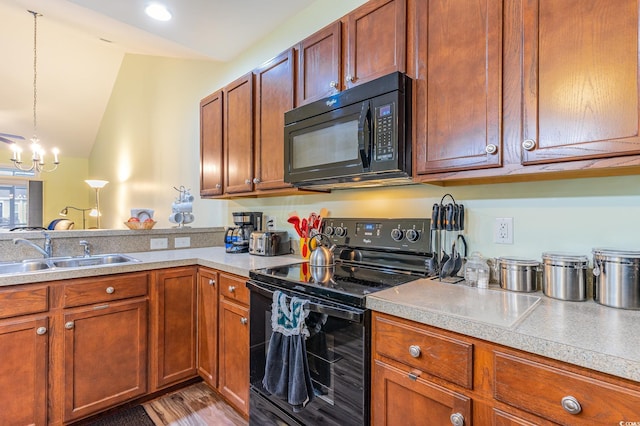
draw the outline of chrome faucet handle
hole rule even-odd
[[[53,252],[52,247],[52,241],[50,235],[46,232],[42,231],[45,239],[44,244],[44,250],[46,253],[46,257],[51,257]]]
[[[90,243],[86,240],[80,240],[79,243],[84,249],[84,256],[87,257],[91,256],[90,249]]]

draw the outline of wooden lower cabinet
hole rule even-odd
[[[220,273],[219,330],[219,368],[218,389],[225,399],[241,413],[248,417],[249,409],[249,314],[248,299],[249,293],[245,285],[246,279]]]
[[[94,305],[66,310],[63,315],[63,381],[64,421],[67,422],[87,416],[136,397],[144,395],[147,391],[147,300],[138,299],[102,305]]]
[[[197,363],[198,373],[203,380],[213,388],[217,388],[218,372],[217,366],[218,360],[218,272],[214,270],[200,267],[198,268],[197,309]]]
[[[152,282],[151,301],[152,312],[151,317],[150,359],[151,365],[151,392],[197,376],[196,355],[196,272],[196,267],[180,267],[156,271]]]
[[[373,397],[372,412],[372,425],[396,425],[401,426],[435,424],[441,425],[452,424],[470,424],[471,414],[471,398],[416,376],[414,371],[404,371],[376,359],[373,366],[372,393]],[[461,423],[453,423],[453,418],[457,418]]]
[[[48,353],[48,319],[45,315],[33,318],[16,318],[0,321],[0,425],[43,425],[47,423]]]

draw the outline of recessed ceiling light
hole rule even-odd
[[[145,9],[145,13],[152,18],[161,21],[167,21],[171,19],[172,15],[165,6],[157,3],[150,3]]]

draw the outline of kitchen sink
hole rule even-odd
[[[96,255],[84,257],[77,257],[57,259],[51,259],[50,261],[53,266],[59,268],[64,268],[81,267],[103,265],[131,262],[137,261],[136,259],[122,254],[107,254],[103,255]]]
[[[44,259],[40,260],[31,260],[19,262],[12,262],[0,263],[0,274],[8,274],[23,273],[44,270],[50,268],[50,264]]]
[[[138,260],[129,256],[121,254],[104,254],[102,255],[95,255],[83,257],[60,257],[37,259],[32,259],[21,261],[0,263],[0,275],[15,274],[65,268],[74,268],[107,265],[118,264],[132,262],[138,262]]]

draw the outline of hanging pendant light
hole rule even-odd
[[[48,168],[45,162],[45,152],[41,145],[37,133],[37,18],[42,15],[35,11],[27,10],[33,15],[34,21],[34,38],[33,51],[34,55],[33,68],[33,121],[34,133],[31,139],[31,158],[32,164],[29,166],[23,165],[22,158],[22,148],[16,143],[11,144],[13,153],[11,160],[16,168],[23,171],[50,172],[56,170],[59,164],[59,152],[57,148],[53,148],[53,166]]]

